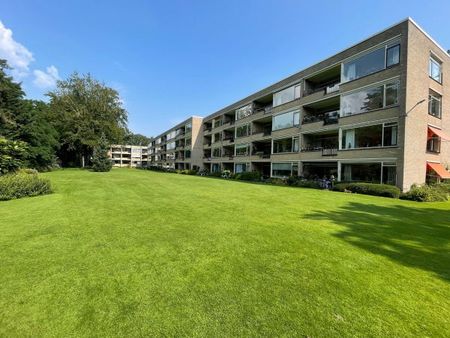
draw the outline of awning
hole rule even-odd
[[[432,137],[432,135],[435,135],[439,137],[444,140],[450,141],[450,136],[446,135],[442,130],[429,126],[428,127],[429,137]]]
[[[439,163],[427,162],[427,168],[431,169],[436,172],[438,176],[442,179],[450,179],[450,172],[449,172]]]

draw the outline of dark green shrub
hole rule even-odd
[[[235,179],[239,180],[252,181],[260,181],[261,177],[260,173],[256,171],[251,171],[253,172],[245,172],[239,173],[235,175]]]
[[[445,188],[437,186],[430,186],[426,185],[422,186],[417,186],[413,185],[409,191],[405,193],[400,196],[401,199],[409,200],[421,202],[428,202],[447,201],[448,197],[448,193],[444,190]]]
[[[322,188],[319,182],[318,181],[304,180],[298,180],[296,184],[295,185],[299,187],[312,188],[316,189],[320,189]]]
[[[39,195],[48,194],[52,192],[50,181],[46,179],[40,177],[35,173],[27,173],[22,171],[14,174],[8,174],[0,177],[0,200],[8,200],[15,199],[28,196],[35,196]]]
[[[177,170],[177,174],[178,173],[185,175],[196,175],[197,173],[197,171],[196,170],[192,170],[187,169],[183,170]]]
[[[298,176],[289,176],[286,181],[286,184],[290,186],[293,186],[298,185],[299,181],[300,181]]]
[[[209,176],[214,177],[221,177],[222,173],[220,172],[211,172],[207,175]]]
[[[20,141],[14,141],[8,140],[4,137],[0,137],[0,175],[16,171],[23,166],[25,159],[27,155],[27,143]]]
[[[383,184],[365,183],[338,183],[334,185],[333,190],[338,191],[349,191],[355,193],[386,197],[395,198],[399,198],[400,194],[400,189],[395,186]]]
[[[268,181],[268,183],[275,185],[286,185],[286,181],[285,179],[277,178],[270,178]]]

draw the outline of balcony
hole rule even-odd
[[[311,115],[307,115],[303,117],[302,124],[304,124],[313,123],[323,121],[323,125],[326,125],[335,124],[339,122],[339,111],[337,110],[335,111],[334,111],[322,113]]]
[[[327,69],[316,74],[310,77],[305,79],[305,85],[304,89],[303,96],[307,96],[315,93],[322,92],[322,95],[326,95],[338,92],[340,88],[341,68],[339,64],[337,66]]]

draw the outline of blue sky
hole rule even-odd
[[[90,72],[93,76],[118,90],[129,113],[129,126],[132,131],[151,136],[159,133],[191,115],[205,116],[237,100],[339,51],[409,16],[415,20],[446,49],[450,49],[450,1],[291,1],[287,0],[259,1],[230,0],[224,1],[93,1],[16,0],[3,2],[0,13],[0,58],[7,58],[16,65],[15,77],[21,80],[28,97],[43,98],[43,94],[52,88],[57,78],[65,78],[74,71],[82,73]]]

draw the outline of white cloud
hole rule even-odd
[[[13,34],[11,30],[5,27],[0,20],[0,58],[7,60],[9,65],[13,68],[12,75],[17,79],[23,78],[29,74],[29,65],[34,59],[32,53],[24,46],[13,39]]]
[[[35,77],[33,81],[34,84],[38,87],[42,89],[47,89],[51,88],[55,86],[58,79],[59,80],[59,76],[57,68],[55,66],[51,65],[51,66],[46,68],[46,71],[38,70],[34,70],[33,73]]]

